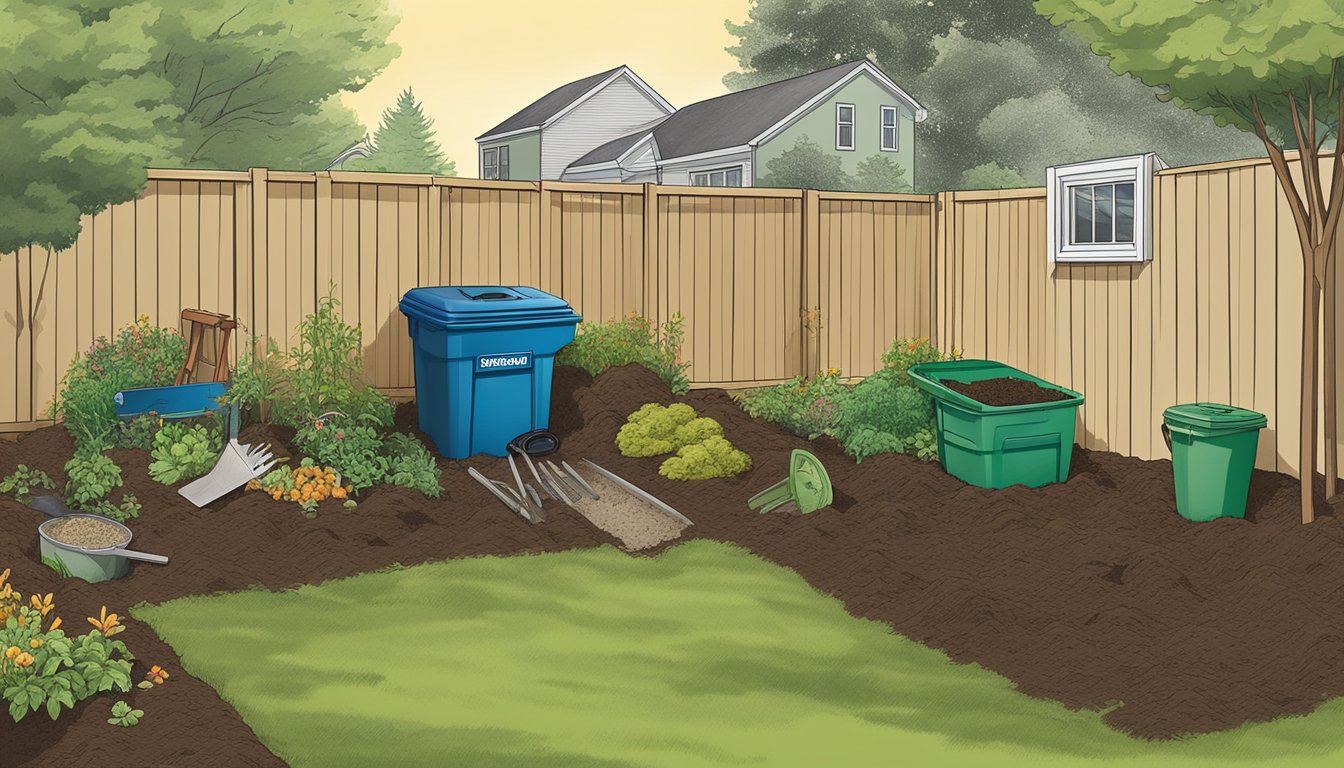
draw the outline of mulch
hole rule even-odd
[[[578,369],[558,368],[552,402],[552,429],[562,438],[564,459],[589,458],[653,493],[695,521],[680,537],[732,541],[797,572],[818,589],[839,598],[853,615],[876,620],[963,663],[977,663],[1012,680],[1023,693],[1100,711],[1113,727],[1145,738],[1167,738],[1307,712],[1344,692],[1344,529],[1341,504],[1321,505],[1314,525],[1300,525],[1296,480],[1272,473],[1255,472],[1247,518],[1193,524],[1176,515],[1170,464],[1076,449],[1068,482],[1035,489],[982,490],[964,485],[935,464],[890,454],[855,463],[829,438],[808,442],[746,416],[722,390],[695,390],[686,399],[703,415],[719,420],[733,444],[753,456],[753,470],[735,478],[695,482],[668,481],[656,474],[661,460],[620,457],[612,440],[628,414],[646,402],[672,402],[667,389],[649,371],[631,365],[592,379]],[[200,511],[147,476],[147,454],[119,449],[111,453],[145,509],[131,524],[135,548],[172,556],[169,566],[135,564],[126,579],[94,585],[62,579],[40,564],[35,529],[38,515],[0,496],[0,565],[23,592],[55,592],[58,612],[72,628],[104,605],[124,616],[133,604],[258,586],[279,589],[404,564],[476,555],[544,552],[619,543],[572,511],[549,502],[547,522],[533,526],[508,510],[465,474],[469,465],[498,480],[508,476],[505,461],[489,457],[443,462],[445,494],[437,501],[400,488],[374,488],[353,511],[328,501],[313,519],[258,492],[236,492]],[[150,629],[131,619],[123,638],[137,656],[135,677],[157,663],[174,673],[168,684],[121,697],[147,713],[138,727],[120,730],[105,723],[112,698],[96,697],[54,723],[38,712],[17,725],[0,715],[0,737],[7,765],[106,765],[109,758],[144,766],[282,766],[214,690],[181,670],[179,659]],[[745,499],[785,476],[791,449],[805,446],[824,462],[836,487],[833,506],[809,515],[751,512]],[[21,462],[43,469],[63,484],[62,466],[74,447],[59,426],[0,443],[0,474]],[[254,426],[244,431],[243,441],[270,441],[287,452],[291,432]],[[398,426],[414,429],[414,405],[398,408]]]

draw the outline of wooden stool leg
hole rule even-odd
[[[224,382],[228,380],[230,374],[229,347],[232,325],[222,325],[220,332],[220,340],[217,353],[214,381],[219,382]]]
[[[186,358],[175,379],[175,385],[185,384],[190,373],[194,373],[195,367],[198,360],[203,333],[203,328],[200,324],[193,322],[190,337],[190,344]]]

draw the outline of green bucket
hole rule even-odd
[[[1264,414],[1234,406],[1214,403],[1192,403],[1172,406],[1164,411],[1163,435],[1172,454],[1177,510],[1181,516],[1193,521],[1208,521],[1223,517],[1243,518],[1257,449],[1259,431],[1268,423]]]

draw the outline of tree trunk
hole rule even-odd
[[[1302,521],[1305,525],[1314,521],[1313,493],[1312,489],[1315,470],[1315,451],[1317,419],[1318,412],[1316,387],[1317,369],[1317,326],[1319,314],[1319,284],[1313,271],[1311,259],[1306,261],[1304,272],[1302,357],[1301,408],[1299,471]]]
[[[1335,497],[1337,491],[1338,459],[1337,370],[1336,347],[1337,299],[1335,265],[1334,255],[1327,250],[1327,268],[1325,272],[1324,306],[1324,327],[1323,382],[1325,453],[1325,491],[1327,499]],[[1325,244],[1325,248],[1332,248],[1334,244]]]

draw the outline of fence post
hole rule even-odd
[[[661,326],[665,321],[658,298],[661,290],[660,278],[659,225],[658,200],[659,192],[657,183],[643,183],[643,261],[644,293],[642,298],[643,304],[641,314]]]
[[[823,321],[820,309],[820,198],[818,190],[802,190],[801,225],[802,244],[800,269],[802,276],[800,283],[801,295],[797,321],[801,337],[800,375],[805,376],[821,369],[821,325]],[[808,322],[808,313],[816,309],[815,322]]]
[[[538,182],[538,206],[539,278],[542,290],[558,295],[563,295],[558,284],[560,278],[552,267],[553,245],[551,236],[552,222],[552,191],[544,180]]]
[[[267,184],[268,172],[267,168],[251,167],[249,171],[251,187],[250,191],[251,227],[250,238],[251,246],[251,262],[248,266],[249,284],[239,286],[238,297],[240,320],[251,335],[260,337],[269,335],[268,319],[265,315],[267,311],[267,302],[264,296],[259,301],[257,297],[258,274],[266,275],[267,253],[267,203],[268,195]]]
[[[332,264],[332,240],[331,233],[332,211],[332,181],[329,171],[320,171],[315,173],[315,216],[316,220],[315,243],[315,275],[312,305],[315,309],[318,297],[326,296],[328,287],[333,283]]]
[[[427,220],[427,233],[426,273],[420,276],[420,285],[444,285],[442,278],[442,203],[443,187],[432,180],[427,192],[428,215]]]
[[[934,345],[944,352],[949,352],[954,345],[953,331],[949,313],[956,302],[950,294],[951,289],[948,267],[950,256],[954,246],[951,240],[954,230],[955,192],[938,192],[934,197],[932,205],[935,224],[934,233],[933,254],[935,263],[933,287],[934,305]]]

